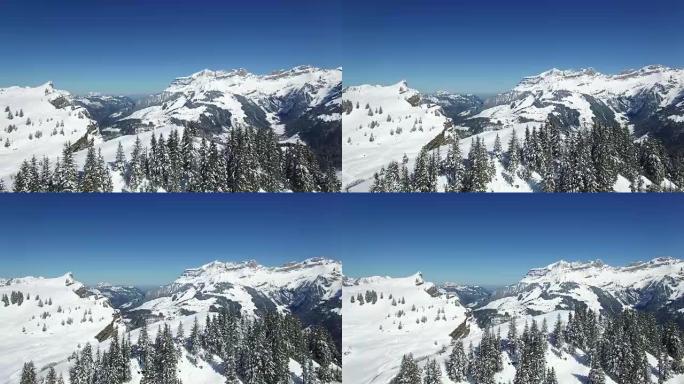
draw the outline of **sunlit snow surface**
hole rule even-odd
[[[5,307],[0,302],[0,357],[0,383],[18,383],[22,366],[26,361],[33,360],[37,367],[42,367],[48,364],[56,363],[59,369],[67,369],[66,359],[79,345],[83,345],[87,342],[96,343],[95,336],[114,320],[115,310],[111,308],[107,299],[100,296],[80,296],[76,292],[83,289],[83,285],[75,281],[70,274],[54,278],[30,277],[9,280],[6,284],[0,285],[0,297],[4,294],[10,295],[12,291],[22,291],[25,299],[20,307],[16,304]],[[40,318],[44,312],[50,315],[44,319]],[[52,305],[44,303],[50,298]],[[39,300],[43,302],[43,306],[39,307]],[[31,299],[26,300],[27,293]]]
[[[53,104],[71,97],[69,93],[65,91],[56,90],[50,82],[37,87],[20,87],[0,88],[0,178],[4,179],[6,186],[11,187],[10,176],[16,173],[22,161],[29,160],[34,154],[39,160],[46,155],[52,161],[61,154],[64,143],[69,142],[73,143],[85,135],[89,126],[95,124],[83,107],[70,107],[58,108]],[[16,130],[8,133],[7,130],[10,125],[16,126]],[[8,106],[14,118],[8,119],[9,113],[5,111]],[[36,139],[36,132],[41,132],[42,136]],[[23,110],[23,117],[16,116]],[[7,140],[10,144],[9,148],[5,146]],[[29,134],[34,138],[29,140]],[[53,134],[56,129],[57,134]]]

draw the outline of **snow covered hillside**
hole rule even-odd
[[[55,278],[30,277],[10,279],[3,282],[0,286],[0,294],[4,301],[0,305],[0,332],[3,336],[0,343],[0,382],[5,383],[18,383],[23,363],[32,359],[37,366],[43,366],[66,363],[66,358],[81,344],[97,342],[97,337],[105,339],[106,329],[112,324],[118,322],[115,310],[111,307],[107,298],[90,292],[69,273]]]
[[[349,96],[344,95],[345,101],[364,100],[385,110],[385,103],[395,106],[394,113],[400,115],[415,113],[416,109],[438,109],[446,127],[419,138],[415,136],[409,141],[395,135],[398,124],[383,120],[381,133],[372,132],[370,126],[377,127],[378,117],[365,114],[355,109],[345,110],[343,134],[345,165],[343,175],[343,186],[352,191],[367,191],[372,188],[374,174],[393,161],[401,162],[404,152],[408,155],[407,170],[413,170],[416,155],[424,148],[433,151],[440,150],[442,162],[446,158],[449,141],[459,138],[461,157],[467,158],[472,142],[479,140],[490,154],[494,154],[497,135],[505,152],[514,132],[520,149],[527,131],[540,130],[548,123],[560,131],[561,141],[584,128],[590,129],[595,124],[624,127],[633,141],[639,142],[643,148],[635,148],[638,166],[628,166],[629,171],[620,170],[617,177],[612,177],[610,190],[626,192],[636,189],[676,189],[684,172],[675,155],[683,149],[684,115],[684,70],[657,66],[649,66],[615,75],[605,75],[590,69],[561,71],[554,69],[524,79],[512,90],[482,101],[475,96],[444,93],[423,96],[411,94],[415,104],[392,102],[399,97],[390,91],[397,86],[384,87],[363,85],[349,88]],[[493,159],[488,182],[479,190],[498,192],[524,192],[550,190],[540,170],[532,169],[523,177],[517,172],[506,172],[507,160],[505,154]],[[640,154],[649,150],[648,146],[655,146],[664,163],[674,162],[676,171],[662,176],[660,170],[651,173],[652,166],[640,159],[654,156]],[[443,191],[448,182],[445,176],[436,181],[436,190]],[[378,143],[370,142],[371,132],[386,139]],[[553,188],[560,189],[560,175],[556,174]],[[646,138],[658,139],[660,143],[646,143]],[[560,153],[553,160],[560,163]],[[659,188],[649,188],[654,182]],[[612,143],[623,139],[612,138]],[[372,152],[364,147],[378,150]],[[383,132],[393,134],[387,137]]]
[[[82,143],[91,138],[99,140],[98,124],[91,117],[87,109],[77,104],[68,92],[55,89],[51,82],[35,87],[20,87],[0,88],[0,177],[7,186],[11,186],[10,176],[17,172],[21,162],[34,156],[40,158],[47,156],[52,159],[60,155],[65,143]]]
[[[596,312],[615,314],[627,308],[631,308],[654,312],[660,316],[665,316],[684,324],[684,317],[679,314],[684,306],[684,261],[670,257],[635,263],[622,267],[609,266],[600,261],[584,262],[572,262],[560,261],[543,268],[533,269],[516,285],[504,288],[494,293],[491,301],[475,310],[475,316],[483,322],[496,321],[492,318],[506,314],[513,316],[532,315],[573,308],[579,301]]]
[[[420,93],[408,87],[405,81],[388,86],[379,86],[365,85],[349,87],[344,90],[343,127],[343,167],[342,171],[343,187],[355,191],[368,190],[373,174],[391,160],[401,160],[405,154],[410,162],[414,161],[420,150],[449,126],[449,119],[445,117],[440,106],[422,101]]]
[[[371,383],[388,383],[398,372],[400,359],[403,354],[412,353],[421,357],[434,355],[450,344],[452,333],[468,333],[472,323],[468,310],[462,306],[455,297],[440,293],[435,285],[424,281],[420,273],[403,278],[372,277],[346,281],[343,291],[343,381],[360,384]]]

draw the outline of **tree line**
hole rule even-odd
[[[89,144],[84,165],[80,173],[76,169],[73,154],[73,147],[68,142],[53,167],[47,157],[38,160],[35,156],[23,162],[14,178],[14,192],[111,192],[113,188],[111,171],[118,172],[123,178],[126,191],[154,192],[161,190],[172,192],[274,192],[290,190],[297,192],[337,192],[342,187],[335,170],[329,163],[322,166],[306,145],[299,143],[281,145],[273,131],[266,129],[257,130],[249,127],[232,129],[225,142],[208,141],[203,136],[197,145],[193,128],[184,129],[181,137],[175,129],[167,138],[153,133],[147,148],[137,136],[130,154],[126,155],[120,141],[113,164],[107,163],[99,150],[95,151],[92,140]]]
[[[483,141],[479,137],[473,138],[467,158],[463,159],[458,140],[452,140],[445,158],[441,159],[439,149],[431,152],[424,148],[418,156],[412,170],[408,170],[408,159],[405,155],[402,162],[393,161],[374,175],[370,192],[436,192],[438,188],[438,176],[446,176],[445,192],[485,192],[496,172],[495,159],[503,165],[503,178],[513,185],[516,177],[530,182],[536,173],[540,189],[546,192],[599,192],[612,191],[619,174],[628,179],[631,191],[684,191],[684,156],[670,156],[658,139],[648,137],[636,142],[627,127],[595,124],[591,130],[586,129],[564,132],[554,124],[548,123],[539,128],[526,129],[521,143],[514,130],[504,152],[498,133],[492,151],[488,151]],[[642,175],[653,183],[645,187]],[[674,185],[662,185],[666,178]]]
[[[503,338],[489,328],[484,330],[479,344],[476,348],[471,344],[466,352],[462,340],[453,340],[451,352],[444,362],[445,374],[454,382],[469,381],[478,384],[495,384],[495,373],[503,370],[502,353],[508,354],[509,359],[516,368],[513,384],[558,384],[554,367],[547,367],[546,358],[547,349],[551,346],[557,354],[565,352],[575,355],[581,349],[590,368],[586,379],[588,384],[605,384],[606,377],[623,384],[637,384],[650,383],[652,368],[648,361],[647,354],[654,356],[658,362],[655,372],[659,384],[663,383],[674,375],[684,373],[684,335],[675,323],[659,324],[652,314],[631,310],[625,310],[614,316],[598,315],[579,302],[573,312],[569,314],[565,322],[559,315],[552,331],[548,332],[545,319],[540,326],[534,319],[530,324],[526,322],[522,334],[518,334],[515,319],[511,320],[507,337]],[[437,360],[428,359],[422,369],[412,355],[403,355],[399,372],[392,382],[396,384],[441,384],[442,369]]]
[[[141,327],[137,343],[131,344],[129,333],[120,337],[115,329],[111,337],[109,349],[101,353],[99,349],[94,353],[89,343],[71,355],[68,384],[121,384],[129,382],[132,377],[131,361],[137,361],[140,368],[141,384],[182,384],[178,376],[180,360],[184,357],[195,366],[200,359],[212,362],[220,359],[219,369],[228,384],[284,384],[290,382],[289,360],[293,359],[301,365],[303,384],[325,384],[335,381],[341,382],[341,371],[335,366],[341,366],[341,358],[329,333],[322,327],[305,328],[295,317],[268,311],[262,318],[251,319],[226,311],[206,316],[203,327],[196,317],[187,337],[180,321],[175,336],[167,322],[159,326],[155,339],[151,339],[146,323]],[[24,365],[21,384],[40,384],[32,361]],[[52,369],[45,378],[47,384],[58,384],[64,381],[54,374],[55,381],[47,381]]]

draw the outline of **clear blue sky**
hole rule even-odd
[[[33,275],[56,276],[72,271],[77,279],[90,284],[105,281],[117,284],[151,285],[171,282],[187,268],[197,267],[213,260],[236,261],[254,259],[264,265],[280,265],[286,262],[321,256],[333,258],[339,249],[334,227],[338,220],[339,202],[321,195],[278,194],[184,195],[145,195],[127,194],[93,195],[79,194],[11,195],[5,194],[0,201],[0,278]]]
[[[651,64],[659,64],[677,67],[684,67],[684,3],[680,0],[577,0],[573,1],[541,0],[420,0],[349,0],[344,3],[344,79],[346,86],[364,83],[389,84],[405,78],[412,87],[425,91],[446,90],[458,92],[489,93],[510,89],[524,76],[536,74],[553,67],[564,69],[592,67],[603,72],[615,73],[628,68],[636,68]]]
[[[229,1],[223,0],[4,0],[0,2],[0,39],[2,46],[0,65],[0,87],[11,85],[38,85],[52,79],[56,87],[78,93],[93,91],[108,93],[144,93],[161,91],[176,77],[188,75],[203,69],[229,69],[243,67],[255,73],[269,73],[274,70],[306,64],[329,68],[342,67],[340,1],[300,0],[296,1],[268,0]]]
[[[50,195],[7,195],[0,199],[0,276],[59,275],[72,270],[78,279],[89,283],[108,281],[113,283],[160,284],[171,281],[185,269],[214,260],[243,260],[253,258],[268,266],[315,256],[326,256],[342,261],[345,274],[355,277],[374,275],[404,276],[421,270],[427,280],[494,285],[516,282],[531,268],[544,266],[561,259],[570,261],[600,259],[616,266],[660,256],[684,257],[684,194],[613,194],[591,195],[567,194],[466,194],[400,195],[350,194],[326,195],[304,194],[156,195]]]

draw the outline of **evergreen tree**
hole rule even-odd
[[[422,149],[416,160],[413,175],[413,189],[417,192],[436,192],[436,178],[433,178],[430,168],[430,157],[426,149]]]
[[[20,384],[38,384],[38,380],[36,374],[35,367],[32,361],[31,361],[24,364],[20,380]]]
[[[428,360],[425,366],[424,378],[423,379],[423,384],[441,384],[441,378],[442,374],[441,369],[439,365],[435,359],[428,359]]]
[[[116,154],[115,161],[115,169],[121,173],[123,176],[125,173],[127,164],[126,163],[126,158],[123,147],[121,141],[119,141]]]
[[[563,325],[560,314],[558,314],[554,327],[552,334],[552,344],[557,348],[562,348],[564,343],[564,332]]]
[[[58,379],[54,367],[50,367],[46,376],[43,382],[45,384],[57,384]]]
[[[544,380],[544,384],[558,384],[558,381],[556,377],[555,370],[552,366],[547,372]]]
[[[513,177],[517,172],[518,167],[520,163],[520,145],[517,138],[515,129],[513,131],[511,137],[508,144],[506,169],[509,174]]]
[[[471,192],[486,192],[488,184],[491,180],[494,174],[494,169],[492,164],[490,161],[486,148],[479,138],[477,138],[471,143],[471,147],[466,164],[465,190]]]
[[[144,156],[142,144],[140,138],[136,135],[136,140],[133,149],[131,153],[131,158],[129,163],[129,167],[127,181],[128,185],[132,191],[137,191],[143,181],[145,177],[145,171]]]
[[[445,173],[447,178],[446,192],[458,192],[462,191],[463,187],[464,172],[463,161],[458,140],[456,138],[450,146],[444,166]]]
[[[591,364],[591,368],[588,376],[587,383],[590,384],[605,384],[605,375],[603,370],[597,358],[593,358]]]
[[[414,359],[412,354],[408,354],[403,356],[400,367],[400,370],[398,374],[394,379],[394,383],[399,384],[421,384],[421,377],[422,371]]]
[[[193,325],[191,329],[190,338],[188,341],[189,342],[189,346],[188,350],[193,354],[197,354],[201,346],[201,333],[197,317],[195,317],[194,320]]]
[[[98,164],[96,156],[94,147],[89,147],[87,152],[86,159],[80,184],[80,191],[85,192],[99,192],[102,182],[100,179],[101,173],[98,168]]]
[[[496,158],[501,159],[502,153],[502,146],[500,138],[497,132],[495,139],[495,141],[493,149],[493,153]]]
[[[62,153],[61,163],[59,169],[60,172],[57,176],[57,191],[62,192],[76,192],[78,189],[78,182],[75,163],[70,143],[66,143]]]
[[[458,340],[454,345],[446,366],[447,374],[450,380],[457,382],[466,380],[469,367],[469,362],[467,357],[464,351],[463,342]]]

